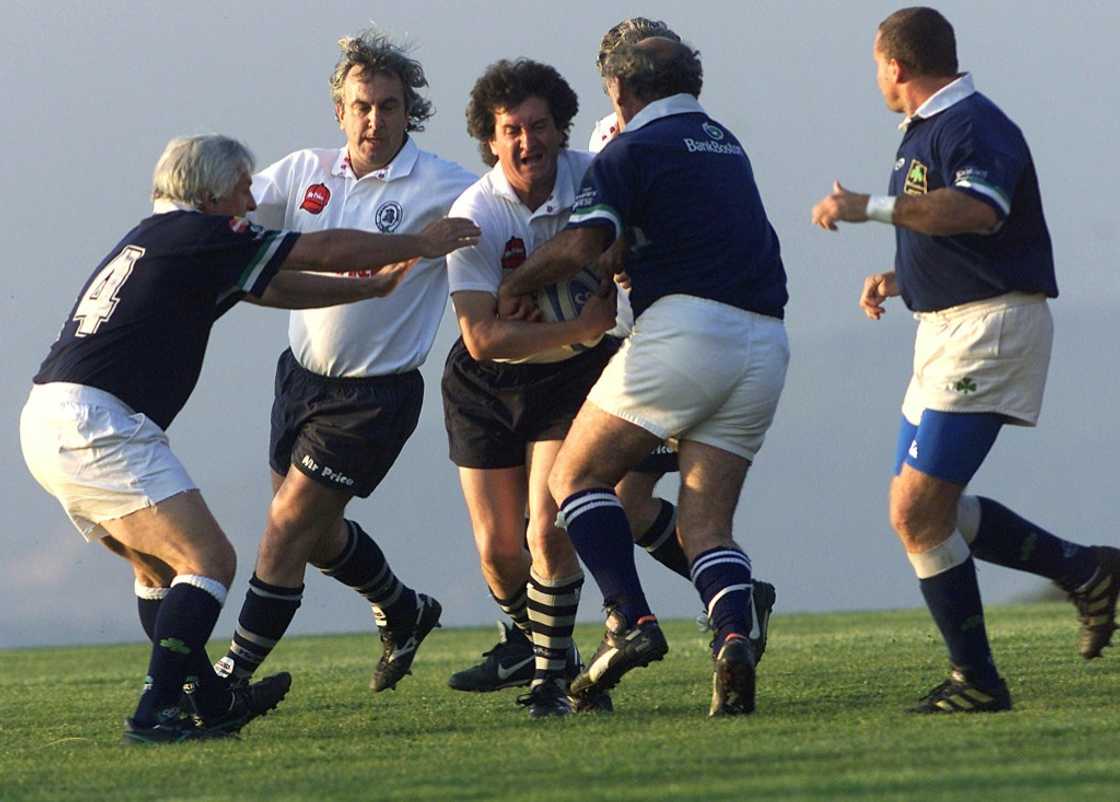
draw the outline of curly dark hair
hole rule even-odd
[[[490,167],[498,161],[488,146],[495,137],[495,114],[518,106],[530,97],[539,97],[547,102],[557,129],[563,133],[562,147],[567,147],[571,125],[579,107],[577,95],[561,75],[551,66],[523,58],[512,61],[503,59],[489,66],[472,87],[466,112],[467,129],[470,136],[478,141],[482,160]]]
[[[336,108],[342,103],[344,82],[351,69],[358,66],[368,78],[380,72],[398,76],[402,83],[408,119],[406,131],[424,131],[423,123],[431,117],[434,110],[431,102],[416,91],[429,85],[420,62],[407,56],[408,48],[396,44],[381,30],[371,26],[352,37],[343,37],[338,43],[341,53],[330,78],[331,96]]]

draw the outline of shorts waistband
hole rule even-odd
[[[349,386],[375,386],[391,384],[404,380],[411,380],[420,376],[420,372],[417,368],[405,372],[370,376],[331,376],[322,374],[309,370],[300,364],[290,349],[286,349],[281,356],[282,360],[288,361],[295,370],[321,382]]]
[[[1015,307],[1043,303],[1047,302],[1047,296],[1043,293],[1012,292],[989,298],[970,302],[940,310],[914,313],[916,320],[944,321],[977,314],[985,314],[990,312]]]
[[[503,362],[487,360],[479,361],[472,358],[461,337],[457,340],[449,354],[449,360],[468,366],[468,370],[481,374],[492,376],[501,376],[514,383],[536,380],[543,377],[554,375],[562,371],[579,370],[584,363],[593,362],[615,353],[621,345],[621,340],[605,335],[596,345],[569,358],[553,362]]]
[[[31,392],[29,397],[55,401],[71,401],[83,404],[112,406],[127,410],[128,414],[135,414],[135,411],[117,397],[109,392],[91,386],[67,382],[50,382],[43,384],[33,384]]]

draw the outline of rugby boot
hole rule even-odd
[[[433,628],[440,627],[439,620],[442,610],[438,601],[422,593],[417,593],[418,606],[413,619],[404,624],[393,627],[379,627],[382,653],[375,668],[369,686],[375,693],[388,689],[395,689],[396,684],[410,671],[417,649]]]
[[[713,693],[708,717],[751,714],[755,709],[755,692],[756,688],[755,661],[750,641],[745,637],[731,635],[726,639],[714,659]]]
[[[540,718],[556,716],[560,717],[570,715],[573,711],[573,705],[563,687],[558,682],[551,680],[546,681],[532,688],[530,692],[517,698],[517,704],[527,708],[531,718]]]
[[[231,734],[239,732],[248,723],[276,708],[285,697],[291,686],[291,675],[285,671],[251,684],[230,685],[231,697],[229,707],[225,712],[217,715],[204,715],[199,709],[193,694],[193,687],[190,683],[184,687],[185,694],[192,706],[194,720],[198,726],[209,731],[218,731]]]
[[[577,699],[585,698],[591,693],[609,690],[617,684],[624,674],[633,669],[647,666],[652,662],[661,660],[668,651],[668,645],[655,618],[651,616],[632,626],[617,609],[611,608],[608,612],[604,636],[589,664],[571,683],[570,694]]]
[[[511,687],[529,685],[534,675],[534,658],[533,645],[528,636],[517,627],[498,621],[500,635],[498,643],[490,649],[482,653],[484,659],[481,663],[453,674],[447,682],[452,689],[469,692],[491,692]]]
[[[1010,710],[1012,706],[1011,698],[1006,684],[1002,678],[998,678],[996,685],[989,687],[981,687],[969,680],[961,670],[953,668],[948,679],[929,691],[909,712],[921,714],[997,712]]]
[[[752,584],[751,630],[748,637],[752,647],[756,667],[761,660],[767,646],[768,632],[771,614],[776,601],[776,590],[772,584],[756,579]],[[702,613],[696,617],[697,627],[702,631],[710,631],[711,626],[706,613]]]
[[[192,718],[182,716],[179,708],[172,708],[164,712],[154,724],[141,724],[130,718],[125,718],[122,743],[126,745],[155,745],[224,737],[235,737],[231,732],[211,732],[198,727]]]
[[[1068,596],[1077,609],[1080,624],[1078,649],[1082,657],[1087,660],[1100,657],[1103,649],[1110,645],[1113,633],[1118,628],[1115,619],[1118,594],[1120,594],[1120,549],[1104,546],[1093,546],[1093,550],[1097,558],[1099,567],[1093,577],[1084,588],[1071,592]]]

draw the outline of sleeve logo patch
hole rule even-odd
[[[403,219],[403,209],[400,203],[393,201],[385,201],[376,210],[374,223],[380,232],[385,233],[392,233],[398,229]]]
[[[930,191],[930,181],[927,180],[931,170],[916,159],[911,159],[911,166],[906,172],[906,185],[902,191],[908,195],[924,195]]]
[[[518,237],[511,237],[504,246],[501,261],[501,266],[503,270],[512,270],[518,267],[526,261],[527,255],[525,245],[522,239]]]
[[[317,183],[308,187],[303,200],[299,208],[308,212],[314,215],[320,214],[329,202],[331,194],[326,185],[322,183]]]
[[[912,159],[906,175],[904,189],[905,194],[914,195],[925,195],[928,191],[928,167],[917,159]]]

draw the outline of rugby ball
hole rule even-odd
[[[577,318],[588,299],[597,292],[600,281],[598,275],[587,266],[578,273],[569,279],[544,288],[535,293],[534,298],[544,322],[562,322]],[[566,350],[581,352],[594,347],[601,341],[603,334],[594,339],[566,346]]]

